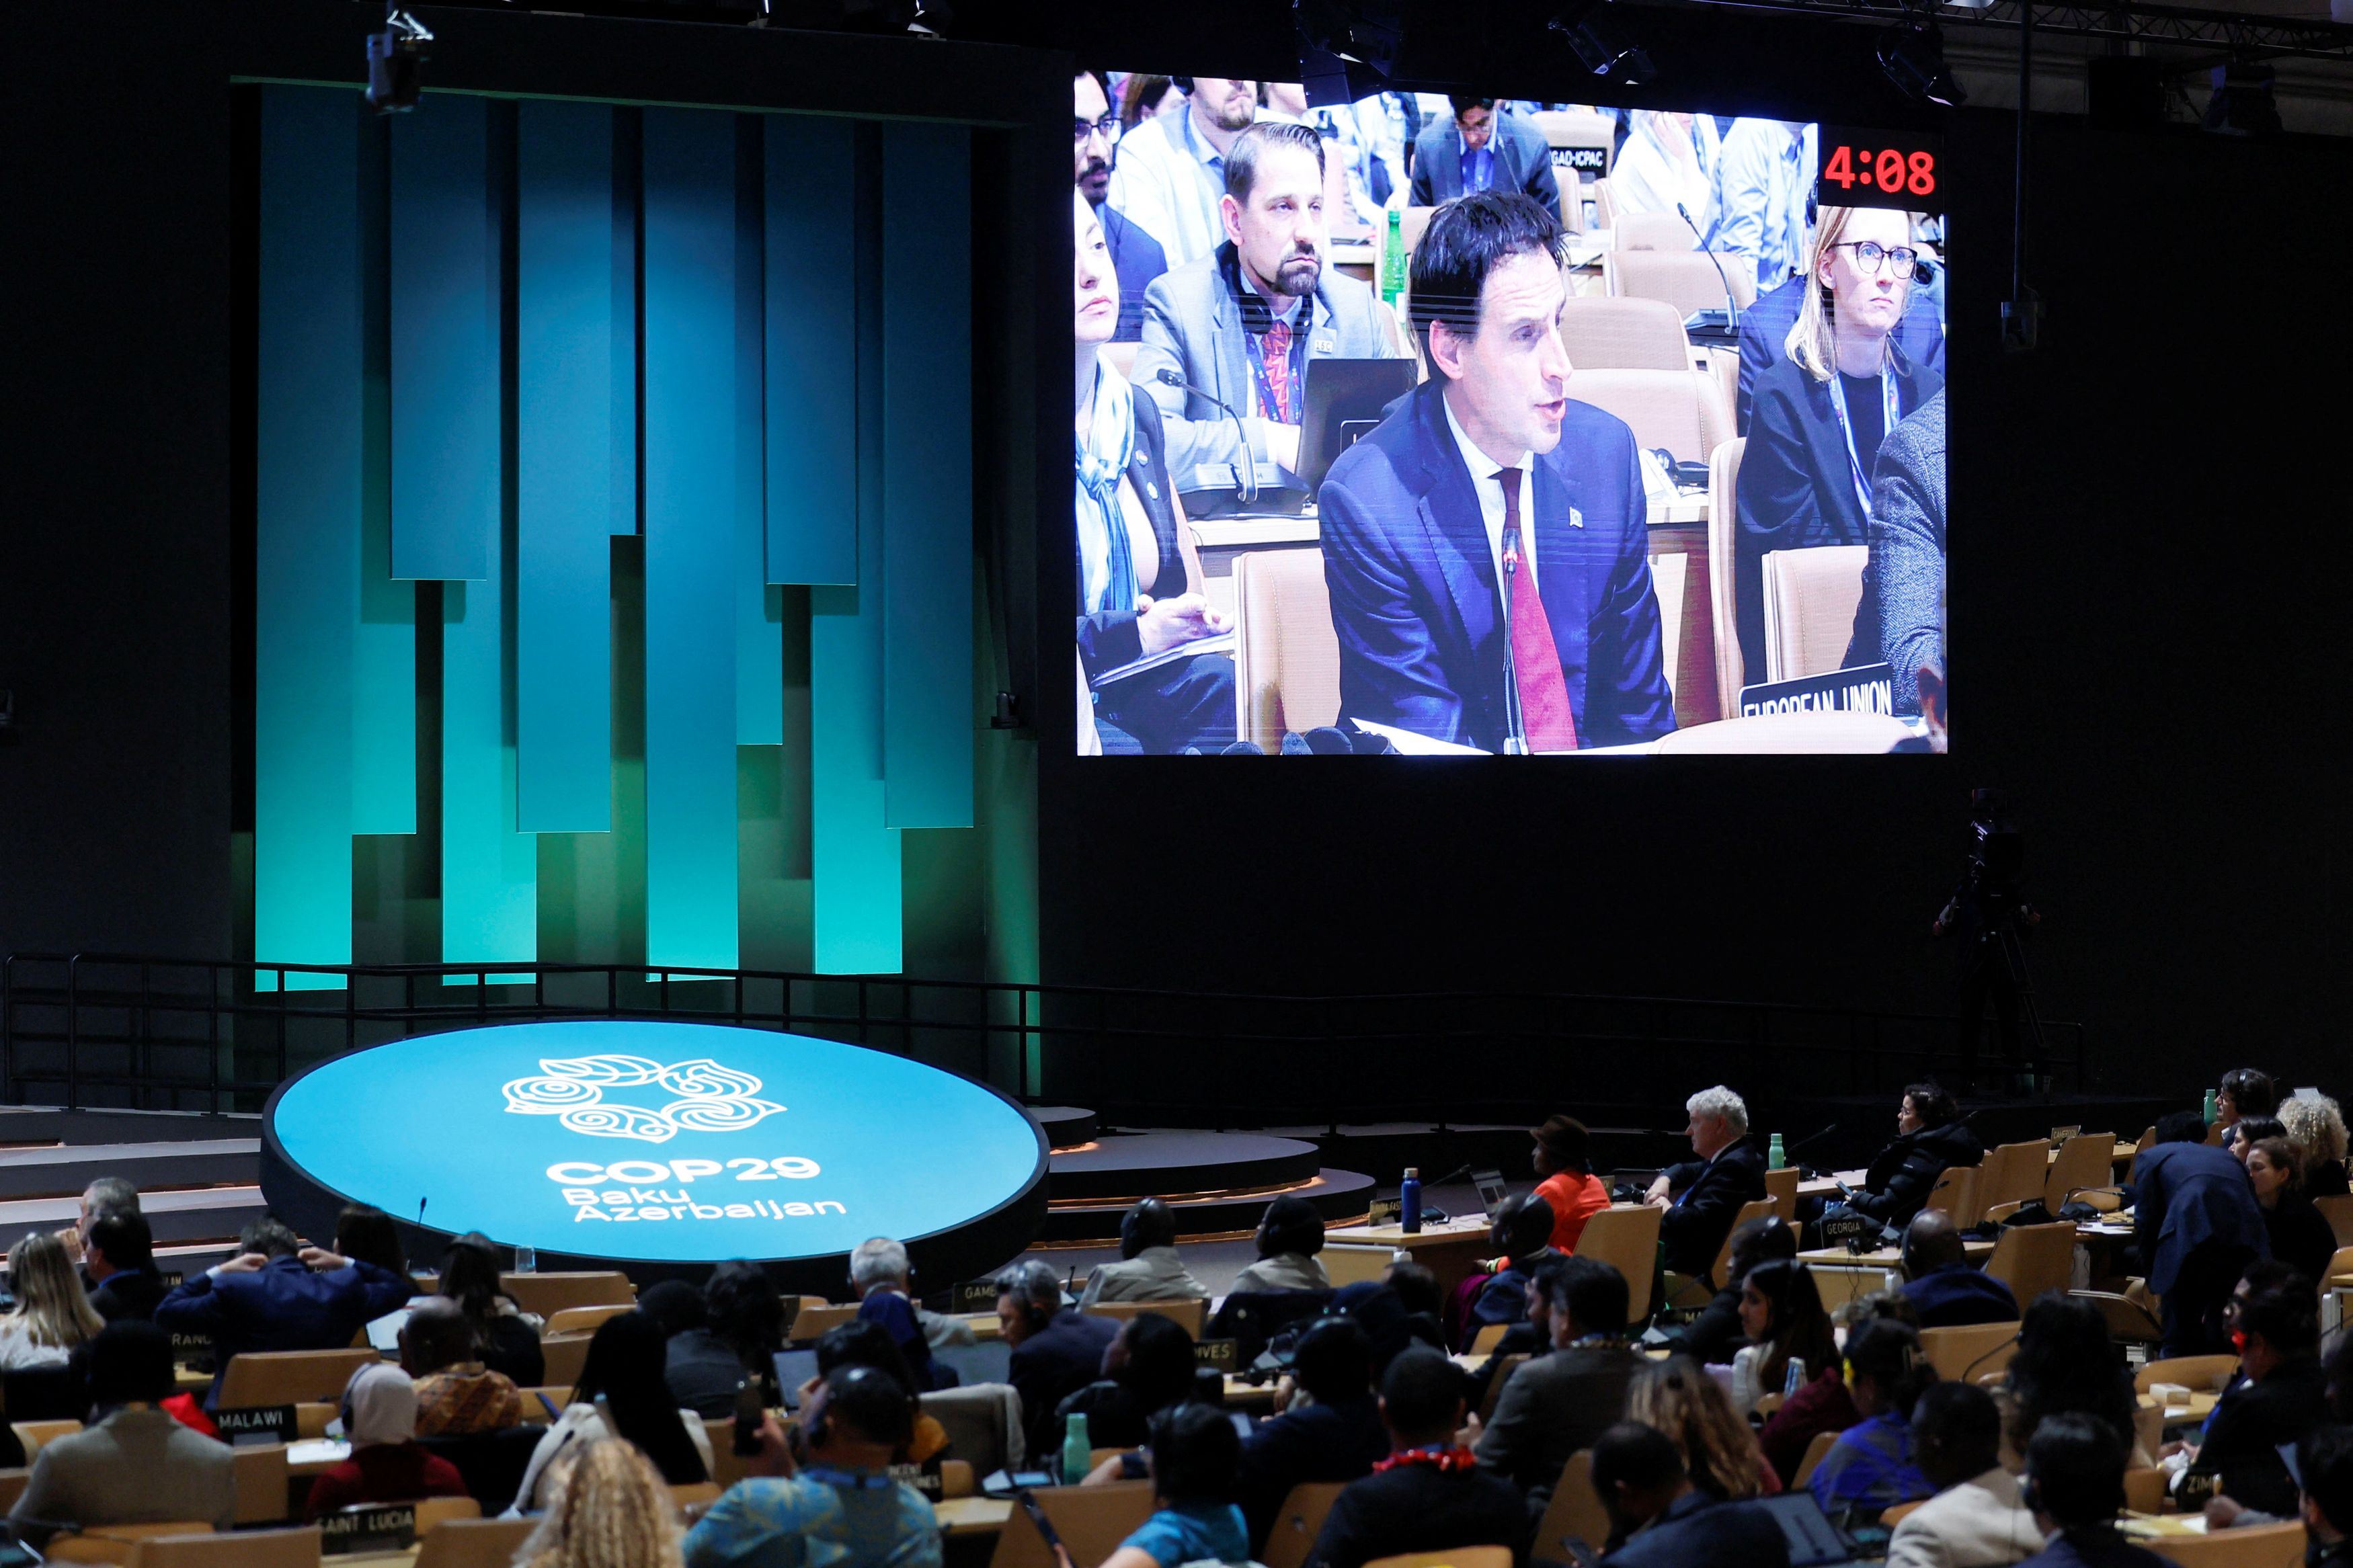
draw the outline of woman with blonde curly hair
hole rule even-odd
[[[551,1483],[549,1507],[515,1557],[519,1568],[682,1568],[679,1515],[668,1485],[644,1455],[624,1438],[600,1437],[576,1444],[559,1465]]]
[[[73,1263],[61,1241],[50,1234],[28,1233],[10,1247],[7,1257],[10,1288],[16,1299],[15,1310],[0,1319],[0,1371],[66,1364],[72,1352],[95,1337],[104,1324],[76,1278]]]
[[[2345,1195],[2353,1191],[2347,1173],[2348,1131],[2337,1103],[2330,1097],[2300,1091],[2281,1102],[2275,1114],[2300,1154],[2304,1170],[2303,1189],[2307,1198]]]
[[[1724,1500],[1746,1500],[1782,1490],[1778,1477],[1766,1460],[1749,1426],[1737,1415],[1718,1380],[1692,1358],[1679,1355],[1639,1369],[1630,1385],[1627,1418],[1660,1430],[1674,1443],[1690,1479],[1699,1490]]]

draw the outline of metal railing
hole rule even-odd
[[[1509,1120],[1539,1110],[1572,1085],[1587,1099],[1675,1101],[1704,1074],[1753,1086],[1751,1100],[1769,1105],[1777,1084],[1809,1094],[1873,1093],[1959,1065],[1958,1034],[1950,1016],[1683,998],[1456,991],[1323,996],[1265,995],[616,964],[318,965],[32,952],[0,959],[0,1091],[15,1103],[254,1110],[286,1078],[321,1059],[396,1038],[462,1027],[556,1019],[673,1019],[793,1032],[880,1048],[964,1073],[1030,1100],[1085,1103],[1113,1121],[1166,1126]],[[2063,1087],[2084,1087],[2082,1026],[2045,1022],[2044,1077]]]

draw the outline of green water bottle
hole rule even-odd
[[[1401,227],[1401,210],[1392,207],[1387,211],[1387,227],[1380,264],[1380,295],[1385,303],[1395,305],[1405,289],[1408,275],[1407,259]]]
[[[2201,1113],[2204,1122],[2211,1128],[2218,1118],[2218,1094],[2216,1089],[2210,1088],[2204,1091]]]
[[[1786,1168],[1787,1162],[1782,1133],[1773,1132],[1769,1137],[1768,1167],[1776,1170]]]
[[[1062,1479],[1066,1485],[1076,1485],[1084,1480],[1091,1468],[1092,1447],[1089,1436],[1087,1415],[1083,1413],[1074,1413],[1066,1418],[1066,1427],[1061,1457]]]

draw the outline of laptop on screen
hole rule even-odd
[[[967,1385],[982,1383],[1005,1384],[1009,1382],[1009,1363],[1012,1347],[1002,1340],[980,1342],[971,1345],[935,1348],[932,1352],[934,1363],[955,1369],[961,1384]]]
[[[1772,1514],[1781,1529],[1788,1545],[1789,1568],[1840,1568],[1861,1561],[1857,1543],[1826,1515],[1810,1492],[1800,1489],[1759,1499],[1747,1505],[1763,1508]]]
[[[1416,362],[1407,359],[1314,359],[1308,363],[1298,470],[1312,498],[1342,452],[1380,423],[1388,406],[1417,385]]]

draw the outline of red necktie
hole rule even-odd
[[[1525,736],[1530,751],[1539,752],[1577,750],[1577,740],[1564,674],[1533,573],[1523,568],[1524,542],[1519,511],[1519,468],[1507,467],[1495,474],[1504,500],[1503,553],[1509,601],[1511,657],[1519,695]]]
[[[1270,416],[1278,423],[1294,423],[1291,381],[1290,352],[1292,330],[1288,321],[1275,320],[1261,340],[1261,355],[1273,408],[1269,411]]]

